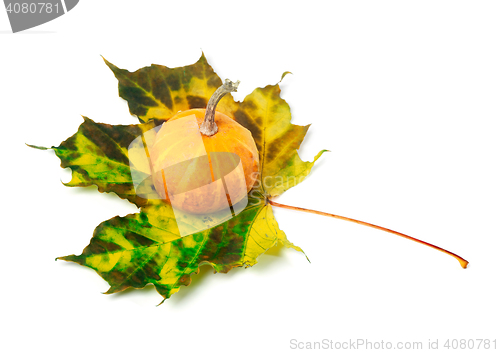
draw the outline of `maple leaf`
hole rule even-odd
[[[93,269],[110,284],[109,293],[115,293],[130,287],[141,288],[151,283],[164,298],[168,298],[182,286],[190,283],[190,275],[198,273],[200,265],[210,264],[216,272],[226,272],[235,267],[255,265],[258,257],[279,242],[288,247],[303,251],[288,241],[275,219],[268,198],[280,194],[303,181],[323,151],[319,152],[312,162],[302,162],[297,152],[309,126],[291,125],[290,107],[280,96],[279,84],[256,89],[239,104],[229,97],[221,101],[217,108],[251,131],[259,151],[260,176],[249,195],[248,203],[244,210],[224,223],[181,237],[179,230],[179,217],[174,217],[172,207],[162,200],[146,199],[136,194],[131,173],[141,171],[128,148],[132,141],[141,136],[146,144],[145,133],[167,120],[180,110],[205,107],[210,97],[222,81],[214,72],[203,55],[196,64],[172,69],[157,65],[143,68],[131,73],[105,61],[119,81],[119,93],[128,103],[131,114],[136,115],[142,123],[128,126],[97,123],[86,117],[76,133],[58,146],[52,148],[61,160],[61,167],[71,167],[72,179],[66,186],[82,186],[97,185],[100,192],[112,192],[140,207],[140,213],[109,219],[97,227],[89,244],[80,255],[63,256],[57,259],[75,262]],[[150,182],[146,187],[155,188]]]
[[[63,256],[58,259],[74,262],[93,269],[111,285],[107,293],[115,293],[130,288],[141,288],[151,283],[165,299],[191,282],[191,275],[198,273],[201,265],[211,265],[216,272],[226,272],[236,267],[255,265],[259,256],[278,243],[302,252],[301,248],[289,242],[273,215],[272,206],[304,211],[353,222],[392,233],[429,246],[453,256],[466,269],[468,262],[459,256],[441,248],[392,230],[350,218],[317,211],[279,204],[272,199],[302,182],[325,150],[320,151],[311,162],[301,160],[297,152],[310,126],[292,125],[289,105],[280,97],[279,83],[256,89],[240,103],[228,96],[217,105],[217,110],[225,114],[250,131],[258,149],[259,175],[249,194],[245,208],[223,222],[206,216],[197,219],[180,217],[169,202],[149,195],[158,195],[151,177],[151,166],[145,150],[153,145],[159,127],[180,111],[205,107],[222,82],[202,55],[195,64],[177,68],[154,65],[130,72],[105,61],[118,79],[119,95],[128,102],[130,113],[138,117],[141,123],[133,125],[113,125],[97,123],[86,117],[76,133],[53,149],[61,161],[61,167],[72,169],[72,178],[65,186],[97,186],[100,192],[112,192],[141,208],[139,213],[110,219],[97,226],[90,243],[80,255]],[[139,140],[143,150],[132,143]],[[139,194],[137,178],[141,181]],[[40,149],[48,148],[28,145]]]

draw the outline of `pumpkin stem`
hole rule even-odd
[[[216,106],[223,96],[230,92],[236,92],[240,81],[233,82],[228,79],[226,79],[223,85],[218,88],[211,97],[209,101],[206,109],[205,118],[203,122],[200,127],[200,132],[206,136],[211,136],[215,134],[218,130],[217,126],[215,122],[215,110]]]
[[[458,260],[461,266],[465,269],[468,265],[468,261],[457,255],[449,251],[434,245],[418,239],[409,236],[399,232],[395,231],[379,226],[362,221],[346,217],[328,213],[319,211],[302,208],[300,207],[284,205],[267,199],[266,201],[271,205],[278,207],[294,210],[306,212],[321,215],[339,219],[355,223],[377,229],[397,235],[402,237],[419,243],[428,246],[451,256]]]

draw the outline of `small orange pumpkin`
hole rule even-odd
[[[193,109],[180,112],[163,124],[156,136],[155,142],[150,151],[151,160],[154,172],[153,181],[157,192],[174,206],[190,213],[199,214],[208,214],[230,208],[242,200],[251,189],[258,176],[259,168],[259,154],[251,132],[225,114],[215,111],[215,106],[220,99],[222,85],[214,94],[209,102],[207,109]],[[209,127],[208,137],[204,126],[208,121]]]

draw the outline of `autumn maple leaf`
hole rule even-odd
[[[107,293],[115,293],[128,288],[142,288],[151,282],[165,299],[190,283],[192,275],[198,273],[201,265],[209,264],[217,272],[228,272],[231,268],[256,265],[257,258],[278,243],[299,251],[303,250],[288,241],[273,215],[272,205],[319,214],[350,221],[387,231],[430,246],[456,257],[465,269],[467,262],[457,255],[435,246],[391,230],[345,217],[279,204],[272,199],[302,182],[325,150],[320,151],[311,162],[302,161],[297,152],[310,126],[292,125],[289,105],[280,96],[279,83],[256,89],[240,103],[227,96],[218,103],[217,111],[223,113],[250,131],[258,151],[259,171],[258,178],[249,193],[246,206],[239,212],[223,222],[216,222],[208,216],[200,220],[204,223],[200,228],[179,216],[167,200],[147,195],[159,195],[150,177],[152,173],[146,157],[141,157],[138,149],[132,147],[135,140],[144,148],[153,144],[155,134],[159,127],[179,112],[195,108],[205,108],[214,93],[222,83],[203,55],[195,64],[177,68],[154,65],[130,72],[105,61],[118,80],[119,95],[128,102],[130,113],[141,121],[137,125],[113,125],[98,123],[86,117],[75,134],[53,149],[61,161],[61,168],[71,167],[72,177],[67,186],[97,186],[100,192],[113,192],[139,207],[139,212],[122,217],[115,217],[98,225],[89,244],[80,255],[71,255],[58,258],[92,268],[111,285]],[[147,191],[139,192],[134,176],[141,175],[141,188]],[[181,226],[193,230],[186,235],[180,233]]]

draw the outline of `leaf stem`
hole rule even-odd
[[[319,211],[307,209],[299,207],[291,206],[286,205],[275,202],[268,199],[267,202],[272,205],[278,207],[321,215],[343,220],[374,228],[397,235],[402,237],[416,242],[430,247],[445,253],[453,257],[458,260],[463,269],[467,268],[469,262],[461,257],[451,252],[439,247],[421,240],[412,237],[399,232],[395,231],[379,226],[347,217],[337,215]]]
[[[240,81],[233,82],[228,79],[226,79],[223,85],[218,88],[210,98],[206,109],[205,118],[203,122],[200,127],[200,132],[206,136],[211,136],[215,134],[218,130],[217,126],[215,122],[215,110],[216,106],[223,96],[231,92],[236,92]]]

